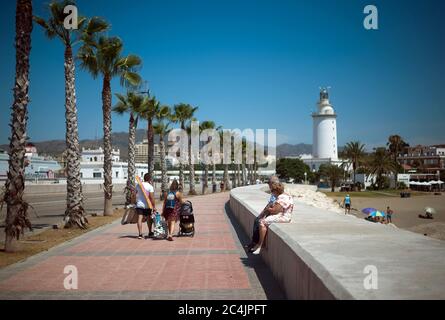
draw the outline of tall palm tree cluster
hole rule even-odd
[[[27,137],[27,108],[29,100],[29,59],[31,51],[31,35],[33,28],[33,21],[41,27],[48,39],[59,39],[64,47],[66,147],[64,154],[66,161],[67,191],[65,215],[65,227],[87,228],[88,222],[85,216],[81,180],[80,165],[81,159],[79,143],[76,91],[76,62],[95,79],[99,77],[102,81],[103,143],[104,155],[104,215],[112,215],[112,143],[111,138],[112,126],[111,119],[112,111],[121,114],[129,114],[128,180],[126,187],[126,201],[129,205],[135,192],[135,144],[137,125],[141,118],[147,121],[147,136],[149,145],[148,164],[150,174],[154,173],[154,136],[159,135],[162,179],[161,187],[163,192],[167,190],[167,175],[165,138],[176,124],[182,129],[190,132],[198,107],[182,102],[171,107],[162,104],[156,98],[140,92],[143,82],[139,72],[143,62],[138,55],[124,54],[124,42],[118,37],[108,35],[110,24],[102,18],[78,16],[77,29],[68,29],[63,25],[68,14],[63,12],[66,6],[76,4],[73,0],[55,0],[47,5],[47,18],[33,16],[32,0],[16,0],[16,66],[14,92],[14,99],[11,115],[11,132],[9,150],[9,170],[1,202],[7,204],[5,252],[16,251],[16,244],[14,240],[19,238],[26,228],[32,228],[28,215],[28,204],[23,198],[25,186],[25,148]],[[189,178],[189,194],[196,194],[195,181],[195,165],[190,152],[188,156]],[[241,174],[239,164],[235,165],[236,173],[233,177],[233,185],[237,186],[247,184],[245,165],[243,160]],[[112,88],[111,83],[113,78],[119,78],[121,86],[126,90],[126,94],[115,94],[118,101],[116,105],[112,106]],[[220,130],[213,121],[202,121],[199,130],[212,129]],[[224,164],[224,189],[230,189],[229,174],[229,164]],[[209,165],[204,165],[203,192],[207,192]],[[185,179],[184,164],[180,163],[179,184],[184,187]],[[248,174],[253,182],[256,177],[257,166],[249,165]],[[212,185],[216,184],[216,163],[212,163]],[[245,150],[247,142],[243,141],[241,148]]]
[[[342,167],[344,169],[349,167],[352,171],[354,184],[356,184],[356,173],[359,169],[363,173],[376,176],[376,189],[382,189],[385,184],[385,176],[392,173],[395,177],[401,170],[401,166],[397,159],[398,156],[409,144],[405,142],[401,136],[397,135],[390,135],[388,138],[387,147],[377,147],[370,153],[365,152],[365,145],[358,141],[353,141],[346,144],[341,154],[341,158],[345,160]],[[342,175],[341,171],[338,175]]]

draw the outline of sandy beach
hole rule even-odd
[[[416,195],[410,198],[400,198],[397,194],[382,193],[382,195],[377,194],[373,194],[361,197],[356,195],[351,196],[352,204],[351,214],[363,220],[366,216],[360,210],[369,207],[375,208],[385,212],[388,205],[394,212],[392,219],[392,223],[397,227],[438,239],[445,240],[445,194],[439,195],[428,194],[424,195]],[[295,201],[300,201],[313,206],[333,212],[333,214],[344,214],[344,210],[339,205],[342,201],[344,196],[341,196],[337,193],[334,194],[319,192],[312,186],[286,184],[286,192],[295,197]],[[428,206],[435,208],[437,212],[434,216],[433,220],[422,219],[417,216],[424,213],[424,208]]]
[[[409,198],[405,198],[385,196],[372,198],[368,198],[352,197],[352,208],[351,213],[360,218],[366,217],[361,211],[363,208],[370,207],[385,211],[387,206],[390,206],[394,213],[392,218],[393,222],[397,227],[405,229],[430,236],[437,239],[445,240],[445,195],[435,196],[436,195],[417,196]],[[418,215],[423,213],[426,206],[434,207],[437,211],[433,220],[420,219]],[[340,197],[332,197],[340,203],[344,199]]]

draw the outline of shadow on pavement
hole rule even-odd
[[[260,256],[256,256],[246,252],[246,250],[244,247],[250,243],[250,239],[244,231],[234,216],[231,210],[228,201],[225,205],[225,211],[229,220],[235,231],[237,237],[242,246],[241,250],[245,250],[247,257],[239,257],[244,266],[247,268],[253,269],[268,299],[275,300],[282,300],[286,299],[285,295],[273,277],[271,272]]]

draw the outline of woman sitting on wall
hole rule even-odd
[[[271,192],[277,199],[272,207],[266,209],[266,213],[265,217],[260,220],[260,237],[259,242],[252,250],[254,254],[258,255],[261,251],[268,228],[272,223],[287,223],[291,221],[293,208],[294,204],[292,196],[284,193],[284,185],[281,183],[276,183],[271,186]]]

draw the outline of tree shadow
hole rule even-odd
[[[274,278],[272,273],[268,267],[264,262],[261,257],[247,252],[247,257],[239,257],[244,266],[247,268],[253,269],[265,293],[267,298],[273,300],[282,300],[287,299],[283,292],[276,280]],[[229,201],[225,205],[225,211],[227,216],[235,231],[236,235],[244,250],[246,251],[245,246],[249,244],[250,240],[249,236],[245,233],[242,227],[238,222],[232,212],[230,208]]]

